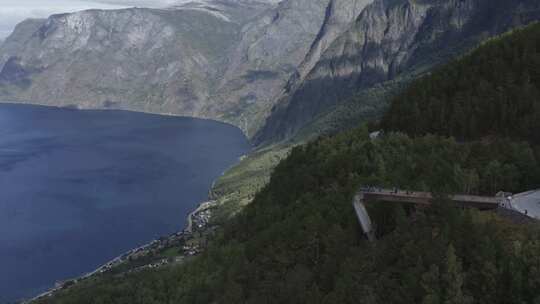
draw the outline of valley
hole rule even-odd
[[[5,100],[92,109],[121,109],[209,118],[234,124],[257,144],[269,144],[292,138],[314,123],[324,114],[344,106],[345,101],[355,99],[359,112],[371,107],[364,97],[378,105],[388,104],[386,97],[394,93],[395,83],[406,83],[431,68],[473,47],[482,40],[536,20],[539,4],[532,0],[521,0],[515,3],[482,0],[462,2],[455,0],[442,4],[438,2],[334,0],[238,1],[229,0],[185,3],[168,9],[151,9],[93,10],[69,14],[54,15],[45,20],[29,20],[21,23],[0,47],[0,97]]]
[[[537,264],[538,224],[501,208],[489,213],[451,207],[447,200],[455,194],[490,197],[499,192],[517,193],[540,188],[538,53],[540,6],[537,0],[452,0],[448,1],[376,0],[212,0],[183,3],[164,9],[91,10],[24,22],[0,46],[0,99],[81,109],[117,109],[210,119],[235,125],[256,148],[214,181],[206,204],[189,216],[191,231],[162,237],[96,275],[75,284],[71,281],[37,303],[358,303],[530,303],[539,300]],[[430,206],[367,204],[367,209],[375,224],[376,247],[371,245],[361,230],[351,203],[360,185],[407,189],[421,193],[432,193]],[[536,205],[536,191],[517,200],[514,209],[522,213]]]
[[[278,146],[247,157],[225,174],[214,186],[226,207],[252,197],[254,201],[239,210],[233,208],[234,218],[221,218],[217,233],[203,234],[211,240],[201,254],[183,265],[142,272],[132,276],[118,277],[113,273],[59,292],[54,299],[64,303],[94,303],[117,291],[135,303],[148,296],[158,302],[172,300],[186,303],[233,302],[355,303],[360,299],[373,303],[411,303],[452,298],[472,303],[514,303],[536,298],[535,271],[525,266],[535,262],[538,224],[507,211],[485,212],[455,208],[445,203],[445,197],[452,193],[492,195],[501,190],[517,193],[537,188],[540,184],[538,147],[532,137],[524,141],[508,139],[502,130],[512,130],[507,127],[494,134],[487,133],[483,140],[458,141],[443,134],[412,133],[416,128],[409,129],[410,135],[392,131],[400,121],[394,121],[394,109],[415,109],[399,107],[408,101],[408,91],[392,99],[392,105],[380,125],[388,133],[373,139],[366,125],[331,136],[325,136],[293,148]],[[436,82],[430,89],[435,90],[446,84],[447,70],[459,68],[462,76],[482,66],[475,58],[490,53],[501,52],[496,58],[521,58],[504,56],[517,50],[523,55],[536,46],[540,26],[536,24],[489,41],[467,56],[442,67],[430,75],[413,82],[409,90],[417,90],[427,83]],[[360,228],[351,202],[360,185],[396,186],[413,191],[430,191],[436,194],[431,207],[419,208],[387,204],[371,204],[366,207],[376,226],[376,246],[371,246]],[[276,166],[267,183],[258,170]],[[524,75],[531,66],[525,61],[512,67]],[[478,81],[503,73],[478,72]],[[444,105],[431,101],[427,108],[436,111]],[[496,108],[490,115],[497,116],[510,108]],[[496,67],[507,72],[509,67],[500,62]],[[273,153],[285,148],[285,158]],[[263,184],[255,183],[254,176],[260,176]],[[477,127],[484,126],[494,120],[485,120]],[[479,289],[480,282],[491,282]],[[463,88],[452,93],[465,94]],[[239,192],[254,194],[239,197]],[[478,65],[463,64],[472,60]],[[414,123],[425,124],[426,120],[418,120]],[[244,191],[239,185],[250,185]],[[433,91],[432,96],[446,91]],[[136,291],[131,284],[140,284]],[[516,77],[516,83],[526,78]],[[218,207],[213,214],[221,214]],[[515,252],[515,245],[523,249]],[[45,299],[42,303],[55,303]],[[516,269],[514,262],[522,266]]]
[[[229,125],[203,120],[153,115],[122,111],[84,111],[28,105],[0,104],[0,189],[0,226],[2,243],[0,252],[0,302],[32,297],[52,287],[59,282],[90,272],[114,257],[159,237],[181,231],[187,223],[186,219],[198,203],[206,199],[208,189],[216,178],[244,154],[249,152],[250,146],[239,130]]]

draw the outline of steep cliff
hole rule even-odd
[[[382,83],[399,78],[410,78],[473,47],[480,41],[488,37],[499,34],[513,27],[521,25],[540,18],[540,2],[532,0],[518,0],[514,1],[496,0],[377,0],[366,8],[358,18],[352,27],[332,43],[301,83],[285,92],[273,110],[265,126],[257,135],[255,139],[258,143],[281,140],[295,135],[303,127],[322,113],[335,107],[351,96]]]
[[[15,31],[0,47],[0,100],[4,100],[86,108],[115,108],[212,118],[236,124],[250,137],[262,127],[272,107],[286,88],[300,83],[335,39],[347,30],[370,0],[203,0],[184,3],[167,9],[94,10],[52,16],[46,20],[28,20],[18,25]]]
[[[28,20],[18,25],[15,32],[0,45],[0,100],[89,108],[114,108],[211,118],[235,124],[257,143],[273,142],[292,137],[313,122],[341,119],[341,113],[348,112],[348,121],[353,121],[357,115],[342,105],[353,96],[355,105],[369,104],[370,112],[379,112],[388,93],[401,86],[393,84],[412,79],[430,68],[470,49],[483,39],[540,18],[540,3],[534,0],[346,0],[200,0],[185,3],[166,9],[93,10],[52,16],[45,20]]]
[[[202,110],[210,94],[209,82],[213,79],[225,59],[226,52],[236,38],[239,25],[228,20],[226,16],[195,9],[160,10],[137,8],[112,11],[93,10],[52,16],[46,20],[35,20],[22,22],[0,48],[0,100],[28,101],[54,105],[76,105],[82,108],[120,108],[154,112],[167,112],[197,116],[203,116]]]
[[[260,127],[283,87],[305,57],[317,35],[325,19],[325,12],[330,0],[284,0],[274,9],[267,11],[252,22],[245,25],[240,32],[241,39],[235,46],[234,51],[230,53],[226,72],[217,84],[215,99],[220,101],[211,103],[209,111],[215,113],[222,113],[225,120],[232,121],[246,131],[248,135],[254,134]],[[222,107],[229,102],[235,102],[234,106],[227,108]]]

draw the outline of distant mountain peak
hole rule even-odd
[[[540,3],[536,0],[497,1],[491,0],[281,0],[190,0],[167,2],[167,7],[108,10],[93,10],[51,16],[46,20],[28,20],[18,25],[13,34],[0,44],[0,72],[5,69],[0,85],[0,99],[54,105],[77,104],[82,108],[109,108],[112,103],[116,108],[210,118],[234,124],[259,143],[288,139],[321,115],[333,109],[362,90],[371,88],[402,76],[410,77],[448,59],[484,39],[518,25],[540,19]],[[371,102],[385,102],[376,95]],[[16,75],[13,80],[6,75]]]

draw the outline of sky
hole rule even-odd
[[[115,9],[129,7],[165,7],[182,1],[174,0],[0,0],[0,39],[6,38],[12,31],[16,24],[27,18],[46,18],[52,14],[59,13],[72,12],[80,10],[95,8],[106,9]]]

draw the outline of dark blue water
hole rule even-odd
[[[212,182],[250,148],[245,138],[238,129],[224,124],[203,120],[118,111],[82,111],[23,105],[4,105],[0,106],[0,302],[36,295],[59,280],[73,277],[92,270],[115,256],[155,238],[183,229],[187,215],[205,198]]]

